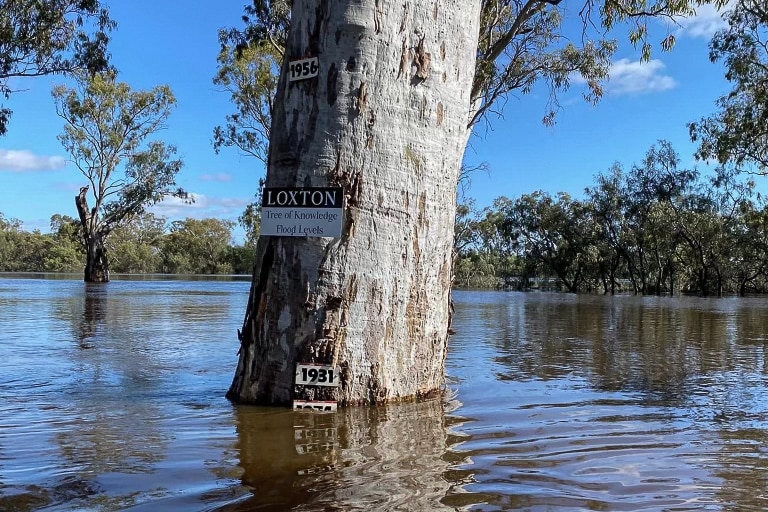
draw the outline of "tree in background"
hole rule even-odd
[[[232,273],[232,266],[228,260],[229,248],[231,244],[233,222],[211,218],[200,220],[189,218],[182,221],[171,222],[170,233],[164,237],[162,247],[163,272],[174,273],[207,274]]]
[[[50,230],[52,237],[52,241],[45,257],[44,270],[52,272],[74,272],[83,270],[82,264],[85,254],[85,250],[83,245],[82,228],[78,219],[66,215],[54,214],[50,220]]]
[[[166,219],[149,212],[145,212],[130,217],[127,221],[115,228],[107,241],[108,251],[112,256],[110,260],[110,269],[115,272],[132,274],[151,273],[159,272],[162,264],[161,247],[165,233]]]
[[[22,224],[20,220],[13,218],[7,218],[0,212],[0,271],[15,271],[22,270],[18,267],[18,263],[21,258],[19,253],[20,243],[22,232],[21,228]]]
[[[712,61],[724,60],[726,68],[726,78],[733,83],[733,90],[717,101],[719,113],[688,125],[692,139],[700,143],[696,157],[735,166],[739,169],[768,175],[768,85],[768,4],[763,0],[739,0],[727,16],[728,28],[717,33],[710,44],[710,57]]]
[[[175,178],[182,166],[181,160],[173,159],[176,149],[159,141],[147,140],[162,128],[176,101],[168,86],[158,86],[148,91],[132,91],[128,84],[116,81],[116,73],[110,73],[81,77],[75,89],[57,85],[53,92],[57,113],[66,123],[59,139],[72,158],[75,165],[88,181],[75,198],[86,249],[85,282],[109,282],[109,263],[105,241],[113,230],[134,216],[142,214],[146,206],[153,204],[170,194],[188,199],[188,194],[181,189],[175,188]],[[88,191],[95,204],[91,209],[88,204]]]
[[[58,0],[50,1],[4,0],[0,4],[0,95],[8,99],[14,91],[10,81],[15,78],[86,71],[92,73],[105,70],[108,66],[107,53],[108,33],[115,25],[99,0]],[[0,136],[6,133],[11,111],[0,103]]]
[[[290,24],[290,3],[285,0],[254,0],[253,6],[246,6],[243,21],[247,24],[244,29],[231,28],[219,30],[220,51],[217,58],[218,68],[214,83],[228,92],[237,112],[226,116],[226,126],[214,128],[214,148],[217,152],[223,147],[235,147],[243,153],[255,157],[264,163],[267,163],[267,151],[275,93],[277,88],[278,74],[283,57],[288,29]]]

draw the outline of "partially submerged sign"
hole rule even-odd
[[[337,401],[316,401],[294,400],[293,403],[293,410],[307,410],[329,412],[337,412]]]
[[[342,187],[316,187],[314,188],[264,188],[262,196],[261,229],[260,236],[337,237],[341,236],[343,212],[343,202],[344,196]]]

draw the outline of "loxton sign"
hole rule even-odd
[[[343,202],[344,196],[342,187],[320,187],[316,188],[264,188],[262,196],[261,227],[260,236],[335,237],[341,237],[343,210]]]

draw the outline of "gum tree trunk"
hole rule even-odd
[[[450,316],[451,261],[456,184],[468,133],[471,88],[475,65],[480,2],[467,0],[358,0],[296,0],[293,4],[290,32],[274,109],[266,187],[306,187],[343,186],[345,193],[344,221],[341,238],[261,237],[245,319],[240,336],[241,347],[236,372],[227,396],[236,402],[287,405],[294,399],[313,400],[335,399],[342,405],[385,402],[439,394],[444,384],[444,364]],[[293,386],[296,363],[336,364],[341,370],[340,388]],[[288,61],[318,56],[319,76],[294,82],[287,81]]]
[[[93,210],[89,209],[86,196],[89,187],[81,187],[79,194],[75,198],[75,202],[83,231],[83,238],[86,250],[86,264],[84,270],[84,282],[103,283],[109,282],[110,278],[109,273],[109,264],[105,246],[105,235],[97,229]]]

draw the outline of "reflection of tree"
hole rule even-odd
[[[445,458],[448,440],[442,401],[402,404],[371,408],[361,407],[342,409],[332,414],[284,411],[240,406],[237,410],[240,460],[243,468],[242,482],[252,488],[253,497],[220,510],[225,511],[251,510],[438,510],[443,508],[441,501],[448,490],[448,484],[443,477],[449,466]]]
[[[715,504],[723,510],[768,510],[768,430],[765,389],[768,382],[768,318],[765,298],[731,299],[572,296],[534,293],[455,293],[455,334],[451,339],[449,363],[462,383],[458,394],[468,405],[462,413],[472,417],[471,426],[459,430],[468,436],[456,454],[456,467],[450,474],[464,492],[451,493],[445,501],[458,507],[487,503],[492,509],[610,508],[620,502],[630,507],[631,495],[645,503],[665,494],[681,506]]]
[[[125,300],[125,292],[118,283],[102,284],[85,283],[82,295],[71,297],[68,309],[61,309],[56,313],[70,322],[73,334],[81,349],[70,353],[75,370],[67,385],[67,407],[66,420],[60,422],[54,436],[70,478],[82,486],[99,488],[97,481],[102,475],[116,473],[125,475],[151,473],[154,465],[166,457],[169,435],[157,418],[162,417],[161,404],[139,398],[154,386],[159,388],[163,383],[152,378],[160,363],[148,348],[154,341],[149,337],[138,335],[132,331],[143,326],[139,319],[149,307],[146,302]],[[122,507],[133,503],[132,496],[116,496],[108,499]],[[81,498],[100,492],[93,490],[76,497]]]
[[[85,283],[83,313],[79,321],[75,325],[75,335],[79,342],[81,348],[91,348],[89,341],[95,337],[99,328],[105,319],[105,310],[107,298],[107,287],[102,284]]]
[[[518,380],[533,378],[545,380],[574,376],[586,379],[599,391],[638,391],[656,400],[679,401],[689,398],[691,385],[703,376],[745,363],[734,359],[735,343],[743,343],[767,331],[768,320],[756,321],[750,313],[749,302],[741,298],[740,307],[723,300],[645,297],[605,297],[552,294],[511,294],[502,301],[476,304],[470,313],[475,319],[463,319],[460,310],[455,323],[472,332],[472,339],[487,339],[498,351],[494,360],[504,369],[498,378]]]

